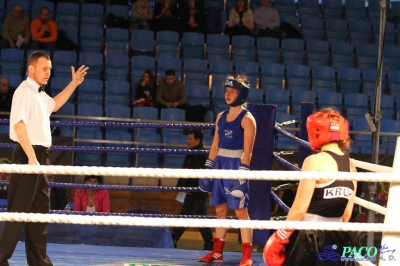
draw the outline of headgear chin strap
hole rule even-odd
[[[245,103],[247,99],[249,91],[250,88],[247,86],[233,79],[230,78],[226,80],[224,86],[224,91],[227,87],[232,88],[238,90],[238,95],[236,99],[230,104],[228,105],[233,107],[241,105]]]
[[[310,145],[313,150],[320,150],[321,146],[326,143],[333,141],[345,141],[349,140],[349,125],[346,119],[343,118],[339,113],[334,111],[326,112],[321,112],[321,111],[311,115],[307,118],[306,125],[308,133],[308,137]]]

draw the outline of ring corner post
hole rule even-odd
[[[393,265],[394,261],[400,262],[400,258],[399,253],[394,252],[393,256],[390,251],[393,250],[397,250],[400,246],[400,233],[383,233],[380,247],[381,253],[379,260],[379,266]],[[387,210],[384,221],[385,225],[392,228],[398,227],[398,216],[397,205],[400,199],[400,180],[397,182],[391,182],[389,191],[387,204],[386,208]],[[400,137],[397,137],[396,148],[393,163],[393,174],[400,174]],[[382,255],[382,249],[384,252]]]
[[[251,170],[272,170],[273,168],[274,131],[276,111],[276,105],[254,104],[249,104],[247,108],[255,118],[257,125],[257,132],[256,134],[251,163]],[[251,220],[269,220],[270,218],[271,207],[270,200],[270,194],[272,183],[271,181],[259,180],[252,180],[250,183],[250,200],[248,209]],[[265,243],[269,237],[269,230],[254,230],[253,237],[253,243],[261,244],[265,244]]]

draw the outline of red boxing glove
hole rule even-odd
[[[270,237],[265,246],[263,252],[263,258],[265,263],[269,266],[280,266],[284,263],[285,259],[285,252],[282,251],[285,246],[289,243],[289,238],[291,234],[292,234],[294,230],[291,230],[279,229]]]

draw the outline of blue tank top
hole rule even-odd
[[[245,108],[237,117],[236,119],[230,122],[227,122],[226,117],[229,110],[224,111],[220,118],[218,122],[218,132],[220,141],[218,147],[221,148],[234,150],[243,149],[244,147],[244,131],[241,126],[241,122],[244,116],[248,112]]]

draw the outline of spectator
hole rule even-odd
[[[50,208],[52,210],[64,210],[68,202],[67,197],[67,192],[65,188],[63,188],[49,187]],[[54,176],[52,175],[44,175],[47,177],[47,181],[50,182],[54,182]]]
[[[50,17],[50,11],[47,7],[43,7],[40,12],[39,16],[31,22],[31,32],[32,40],[31,49],[45,49],[51,52],[54,52],[56,48],[57,34],[57,26],[55,22]]]
[[[110,205],[109,196],[107,190],[82,189],[77,189],[75,195],[74,200],[74,204],[73,211],[96,212],[110,212]],[[99,185],[100,181],[99,182],[99,177],[95,176],[85,176],[84,183],[88,185]]]
[[[157,87],[156,82],[155,76],[152,70],[146,70],[143,74],[143,76],[140,81],[138,81],[135,88],[136,88],[136,98],[133,104],[133,107],[148,106],[154,107],[154,101]]]
[[[178,14],[178,12],[176,6],[173,2],[172,0],[161,0],[161,2],[160,3],[156,3],[154,11],[153,30],[156,31],[166,30],[175,31],[179,31]]]
[[[177,108],[184,109],[186,113],[186,120],[191,122],[193,117],[192,112],[190,105],[187,102],[187,98],[186,89],[182,81],[176,79],[175,72],[172,70],[167,70],[165,73],[165,77],[159,84],[157,89],[156,100],[156,107],[160,109],[165,108]]]
[[[179,10],[179,15],[181,23],[181,32],[197,32],[204,33],[206,32],[205,21],[204,2],[203,0],[184,0],[180,3]]]
[[[269,7],[270,0],[261,0],[262,6],[254,11],[254,18],[255,28],[254,32],[256,37],[268,37],[281,38],[283,37],[280,28],[280,17],[277,9],[275,8]]]
[[[153,17],[153,10],[151,6],[150,5],[148,0],[138,0],[132,4],[131,9],[132,16],[131,23],[131,28],[134,29],[145,29],[149,30],[150,28],[150,23]]]
[[[228,23],[227,32],[230,36],[237,35],[246,35],[253,36],[254,23],[254,19],[252,10],[248,6],[248,2],[244,0],[236,0],[236,7],[231,9],[229,15]]]
[[[207,215],[207,208],[206,204],[208,196],[208,193],[202,192],[189,192],[191,193],[186,193],[182,208],[179,215]],[[206,155],[186,155],[182,168],[185,169],[204,169],[204,165],[207,159]],[[203,132],[200,130],[190,130],[187,139],[187,144],[189,149],[203,149]],[[213,250],[213,245],[212,238],[213,240],[212,230],[209,228],[199,228],[200,232],[202,236],[204,243],[204,250]],[[178,179],[177,187],[199,187],[199,179],[184,178]],[[174,227],[172,231],[174,240],[175,242],[179,242],[178,241],[186,229],[187,228],[181,227]]]
[[[30,32],[29,25],[29,17],[23,13],[23,9],[21,5],[15,5],[13,9],[12,14],[7,15],[2,26],[2,35],[3,39],[1,39],[0,44],[0,50],[6,48],[20,48],[26,51],[29,49]]]
[[[0,111],[3,112],[10,112],[11,110],[12,98],[14,94],[15,90],[15,88],[9,86],[9,82],[8,78],[4,77],[1,77],[0,80]],[[7,116],[0,116],[4,118],[9,118],[8,114]]]

